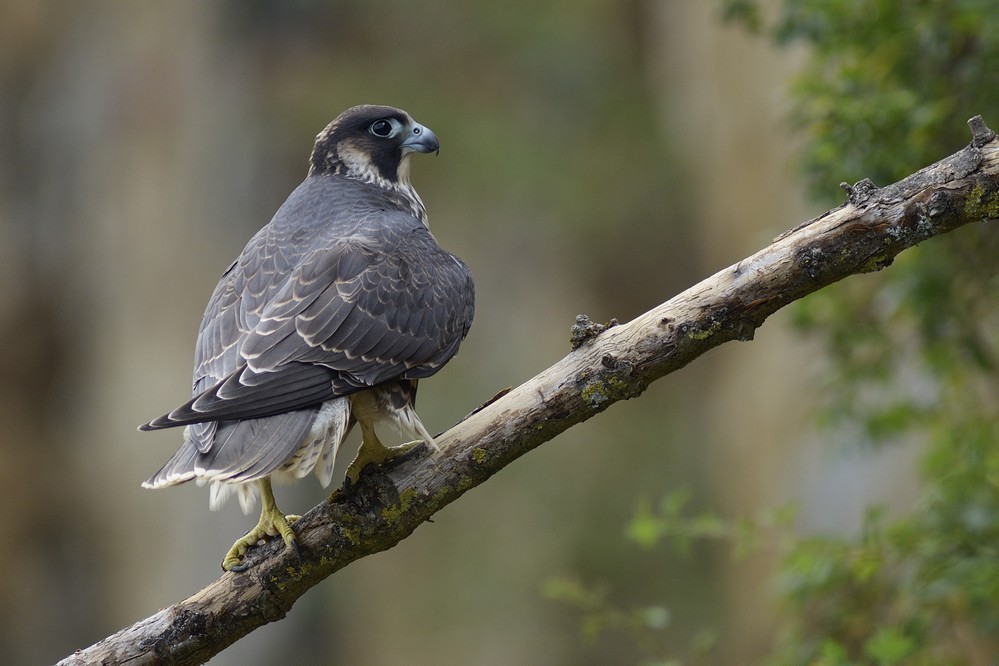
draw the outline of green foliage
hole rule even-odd
[[[941,504],[890,524],[880,509],[869,509],[861,534],[855,540],[815,535],[806,539],[796,535],[793,524],[796,513],[792,507],[765,510],[740,521],[727,521],[710,512],[691,514],[686,490],[677,490],[653,506],[641,503],[626,531],[629,537],[645,550],[662,547],[689,554],[693,546],[706,540],[724,543],[737,558],[761,552],[776,552],[783,563],[775,583],[783,603],[782,631],[770,660],[775,666],[881,664],[963,664],[985,655],[995,655],[996,642],[988,637],[999,631],[999,551],[999,535],[981,533],[995,528],[992,503],[959,517],[940,515]],[[609,602],[606,588],[590,589],[577,582],[560,581],[550,586],[548,597],[569,603],[584,612],[583,631],[591,640],[605,630],[627,630],[638,639],[641,635],[643,609],[624,612]],[[954,480],[957,485],[969,486],[968,479]],[[649,645],[648,636],[641,637],[642,644]]]
[[[734,544],[738,558],[773,545],[775,537],[787,538],[786,528],[792,523],[796,515],[796,509],[792,506],[763,509],[754,516],[737,522],[728,521],[711,512],[702,513],[693,518],[685,517],[684,512],[690,502],[690,493],[683,487],[662,498],[654,511],[649,501],[641,500],[626,530],[627,538],[646,550],[659,546],[661,541],[668,540],[676,551],[688,555],[694,542],[707,540],[724,541]]]
[[[964,121],[979,112],[996,124],[988,114],[999,106],[999,70],[992,66],[999,56],[999,16],[992,3],[977,0],[828,0],[784,1],[772,17],[755,0],[723,0],[724,15],[783,44],[798,43],[807,46],[808,58],[792,84],[795,124],[808,141],[801,165],[813,195],[830,203],[842,197],[835,184],[867,177],[884,186],[953,152],[971,139]],[[847,282],[809,297],[796,311],[799,325],[826,338],[831,352],[825,389],[827,423],[860,429],[867,442],[886,441],[913,430],[938,431],[956,409],[994,419],[999,389],[994,375],[999,363],[999,314],[994,304],[999,288],[999,237],[991,225],[978,225],[934,241],[929,251],[918,248],[902,255],[885,275]]]
[[[813,190],[824,198],[839,197],[835,184],[862,174],[883,185],[899,179],[969,142],[964,120],[977,113],[987,114],[995,107],[999,70],[991,66],[999,54],[999,19],[993,3],[976,0],[785,0],[768,26],[759,3],[752,0],[722,0],[725,16],[743,21],[752,30],[768,33],[778,44],[805,43],[810,51],[806,65],[792,84],[797,124],[809,141],[804,157],[805,173]]]
[[[710,513],[687,517],[687,495],[674,492],[655,507],[641,503],[628,529],[629,538],[646,549],[665,543],[685,553],[704,540],[724,541],[743,554],[770,542],[780,551],[782,564],[778,579],[784,614],[771,661],[780,665],[927,664],[996,663],[999,659],[999,494],[999,241],[993,225],[980,223],[901,255],[892,269],[876,279],[850,280],[807,298],[795,312],[801,329],[826,340],[828,352],[823,423],[855,437],[859,446],[896,442],[925,444],[923,495],[913,513],[891,522],[878,510],[870,510],[859,537],[795,537],[785,514],[733,523]],[[724,15],[780,43],[806,46],[805,64],[792,84],[794,123],[807,140],[801,166],[814,196],[829,201],[840,196],[836,183],[868,177],[882,186],[955,151],[971,139],[964,121],[979,112],[995,126],[999,120],[999,68],[999,15],[993,3],[976,0],[785,0],[772,12],[755,0],[723,0]],[[982,218],[996,218],[991,210],[982,210]]]
[[[860,539],[803,540],[787,554],[781,575],[790,626],[779,646],[777,663],[994,663],[999,653],[994,637],[999,629],[999,412],[999,262],[995,262],[999,241],[992,224],[970,227],[905,254],[880,278],[849,281],[810,297],[795,311],[800,328],[825,338],[829,352],[823,419],[828,426],[855,433],[858,443],[925,441],[924,493],[915,513],[891,525],[872,512]],[[868,176],[882,186],[947,155],[970,140],[963,121],[979,112],[995,126],[999,117],[989,117],[999,105],[999,14],[992,3],[975,0],[893,0],[785,1],[771,17],[753,0],[724,0],[725,14],[783,44],[805,44],[809,56],[792,86],[795,123],[808,140],[801,164],[814,195],[828,200],[836,183]]]
[[[669,610],[661,606],[651,606],[627,609],[621,608],[609,599],[610,589],[605,585],[587,585],[574,578],[564,577],[553,577],[544,582],[542,593],[546,598],[567,604],[581,613],[580,631],[585,642],[592,645],[602,634],[609,632],[620,632],[629,636],[646,658],[648,664],[680,664],[667,656],[667,651],[662,632],[671,621]]]
[[[643,666],[679,666],[685,663],[698,663],[710,653],[718,641],[718,632],[709,628],[700,630],[693,638],[684,655],[676,656],[676,651],[666,639],[664,631],[670,626],[672,618],[668,608],[658,605],[623,608],[611,600],[611,590],[606,584],[588,585],[569,577],[552,577],[545,581],[542,592],[546,598],[568,605],[581,614],[580,629],[584,643],[593,644],[604,634],[619,633],[626,635],[636,646],[643,657],[639,663]]]
[[[690,515],[688,494],[679,490],[656,503],[641,502],[625,532],[630,540],[647,550],[664,547],[689,555],[705,541],[729,545],[738,556],[774,547],[782,562],[776,581],[783,611],[770,662],[781,665],[940,664],[999,663],[999,393],[999,242],[994,223],[984,222],[904,253],[885,274],[852,279],[808,297],[794,312],[801,331],[824,339],[828,352],[822,386],[822,423],[863,445],[923,445],[923,494],[911,513],[894,521],[872,508],[858,537],[799,537],[791,527],[792,509],[770,510],[739,522],[709,513]],[[780,44],[804,46],[806,60],[791,85],[794,124],[807,141],[800,164],[813,196],[830,203],[843,198],[836,184],[868,177],[884,186],[956,151],[971,139],[964,121],[978,113],[995,128],[999,122],[999,54],[999,16],[994,3],[981,0],[786,0],[776,5],[755,0],[722,0],[723,15]],[[618,610],[606,616],[607,596],[599,596],[587,612],[606,619],[595,623],[601,627],[635,625],[635,614]],[[982,205],[982,220],[996,219],[996,212]]]

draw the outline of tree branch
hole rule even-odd
[[[245,573],[227,573],[201,591],[63,660],[60,664],[199,664],[261,625],[281,619],[304,592],[354,560],[393,547],[434,514],[520,456],[617,401],[639,396],[651,382],[679,369],[708,350],[730,340],[749,340],[769,315],[785,305],[849,275],[886,268],[900,251],[966,224],[999,218],[999,141],[979,116],[969,121],[974,141],[961,151],[893,185],[878,189],[868,179],[846,188],[850,201],[779,236],[770,246],[725,269],[626,324],[601,326],[579,316],[572,337],[573,349],[566,357],[524,384],[495,399],[437,438],[443,452],[434,460],[424,450],[376,469],[369,468],[348,494],[338,491],[295,523],[303,556],[299,562],[279,538],[251,550],[246,556],[251,568]]]

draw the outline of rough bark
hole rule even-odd
[[[600,326],[581,316],[573,327],[570,354],[529,381],[488,403],[438,438],[443,453],[431,459],[424,448],[379,469],[368,469],[350,493],[335,492],[327,502],[310,510],[295,526],[303,552],[301,562],[277,539],[249,551],[249,572],[227,573],[201,591],[63,660],[60,664],[199,664],[261,625],[281,619],[304,592],[354,560],[393,547],[436,512],[520,456],[617,401],[638,396],[653,381],[680,368],[712,348],[731,340],[749,340],[769,315],[785,305],[849,275],[885,269],[900,251],[966,224],[999,219],[999,140],[978,116],[970,121],[974,141],[961,151],[890,186],[878,189],[867,179],[846,188],[849,201],[781,235],[767,247],[716,274],[626,324]]]

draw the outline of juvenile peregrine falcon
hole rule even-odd
[[[248,513],[258,490],[263,504],[258,525],[234,544],[221,564],[225,570],[241,570],[240,559],[246,549],[265,537],[280,534],[289,548],[298,548],[291,522],[275,505],[270,477],[301,478],[313,470],[324,486],[330,484],[336,451],[355,423],[360,424],[363,444],[347,472],[345,484],[356,483],[365,464],[385,462],[424,441],[433,451],[437,446],[414,410],[417,380],[434,374],[455,355],[470,326],[474,308],[474,284],[465,263],[439,246],[429,230],[426,209],[408,179],[411,153],[439,152],[439,143],[434,133],[397,108],[365,105],[346,110],[317,136],[307,177],[223,274],[205,310],[196,345],[192,400],[139,428],[144,431],[185,425],[183,446],[143,487],[160,488],[195,479],[210,483],[210,505],[214,510],[235,492]],[[387,449],[375,431],[385,425],[394,426],[410,443]]]

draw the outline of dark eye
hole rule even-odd
[[[391,135],[393,131],[393,125],[388,119],[380,119],[371,124],[369,128],[369,132],[379,137],[387,137]]]

